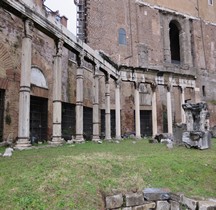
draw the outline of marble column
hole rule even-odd
[[[171,86],[169,83],[167,86],[167,113],[168,129],[168,133],[173,134],[173,130],[172,119],[172,110],[171,95]]]
[[[106,105],[105,112],[105,138],[106,140],[110,140],[111,138],[111,121],[110,104],[110,76],[108,73],[106,76],[105,87],[106,85],[105,101],[105,107]]]
[[[121,82],[119,78],[116,82],[115,93],[115,115],[116,119],[115,117],[116,127],[116,139],[121,139],[121,114],[120,99],[120,82]]]
[[[180,88],[181,96],[181,123],[186,123],[185,111],[184,110],[182,107],[183,104],[185,104],[185,90],[184,92],[185,88],[181,86]]]
[[[135,85],[135,93],[134,91],[135,98],[134,96],[135,100],[134,102],[135,106],[135,126],[136,138],[139,138],[137,139],[141,138],[140,123],[140,103],[139,88],[139,83],[136,82]]]
[[[84,142],[83,133],[83,83],[84,75],[83,77],[84,71],[83,63],[84,59],[84,55],[82,54],[81,53],[78,59],[78,63],[76,79],[76,137],[75,141],[76,143],[80,143]]]
[[[156,93],[157,86],[156,84],[152,84],[151,86],[152,90],[152,132],[153,138],[157,133],[157,128],[158,130],[157,125],[157,108]]]
[[[21,78],[20,82],[19,101],[19,112],[18,133],[18,140],[16,143],[16,148],[21,149],[31,146],[31,144],[29,140],[30,136],[30,131],[29,133],[30,127],[30,94],[31,72],[31,67],[32,45],[33,27],[33,23],[32,21],[27,19],[24,24],[24,36],[22,40],[22,47],[21,68]]]
[[[170,22],[166,15],[164,15],[162,20],[163,22],[163,37],[164,41],[163,39],[164,53],[164,59],[165,63],[171,63],[171,59],[170,44],[169,26],[169,22]]]
[[[186,18],[184,20],[183,31],[184,29],[183,37],[183,41],[182,45],[180,42],[181,51],[183,52],[181,56],[183,59],[184,57],[184,64],[185,64],[191,67],[193,66],[193,60],[192,56],[191,45],[192,41],[191,40],[191,34],[190,19]]]
[[[94,77],[94,81],[93,94],[94,92],[93,101],[93,137],[92,141],[97,142],[100,140],[99,133],[100,133],[99,130],[100,119],[99,118],[99,72],[100,66],[98,65],[95,66]]]
[[[54,71],[53,84],[53,131],[52,144],[61,144],[63,143],[62,136],[62,93],[62,59],[63,41],[61,40],[59,40],[57,46],[57,51],[55,56],[54,57],[54,66],[53,73]]]

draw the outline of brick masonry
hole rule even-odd
[[[216,98],[215,84],[216,54],[216,35],[216,18],[214,12],[216,8],[215,4],[212,6],[208,5],[208,1],[199,1],[199,6],[196,1],[184,1],[180,3],[174,0],[170,1],[164,0],[157,1],[157,5],[153,5],[155,1],[149,0],[138,1],[143,3],[137,4],[135,0],[130,1],[120,0],[117,1],[95,0],[88,1],[87,20],[87,42],[92,48],[103,51],[111,57],[116,63],[129,66],[132,70],[135,67],[145,67],[149,68],[156,67],[156,69],[163,71],[177,72],[181,74],[195,74],[196,78],[196,85],[200,90],[199,94],[200,100],[207,101],[211,111],[210,124],[213,128],[216,122],[216,108],[215,104]],[[167,41],[169,41],[169,32],[167,35],[169,20],[177,20],[181,27],[180,31],[181,65],[176,65],[166,62],[164,56]],[[163,132],[163,119],[161,115],[161,111],[166,105],[164,95],[165,91],[161,87],[157,96],[157,102],[159,132]],[[172,102],[173,114],[173,120],[180,123],[179,90],[175,89],[172,92],[173,98]],[[127,45],[118,44],[118,28],[125,28],[127,36]],[[190,89],[185,89],[185,99],[191,99],[191,103],[195,101],[195,92]],[[122,112],[128,104],[132,108],[132,98],[130,99],[126,96],[122,96]],[[123,129],[123,133],[128,129],[132,129],[134,122],[132,117],[131,121],[124,123],[129,126]],[[129,92],[133,91],[133,87],[123,85],[123,92]],[[204,87],[205,93],[202,92]],[[130,111],[124,111],[129,113]]]

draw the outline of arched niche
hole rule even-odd
[[[32,67],[31,70],[31,84],[35,85],[39,87],[48,89],[48,87],[46,79],[44,75],[41,70],[36,67]]]

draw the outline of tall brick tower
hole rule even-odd
[[[74,0],[74,2],[77,7],[77,35],[82,41],[87,42],[87,4],[88,0]]]

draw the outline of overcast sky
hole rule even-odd
[[[63,15],[67,17],[68,19],[68,29],[75,34],[76,34],[76,6],[74,4],[74,0],[60,0],[62,1],[56,0],[45,0],[45,5],[52,10],[55,11],[59,10],[59,12],[61,16]]]

